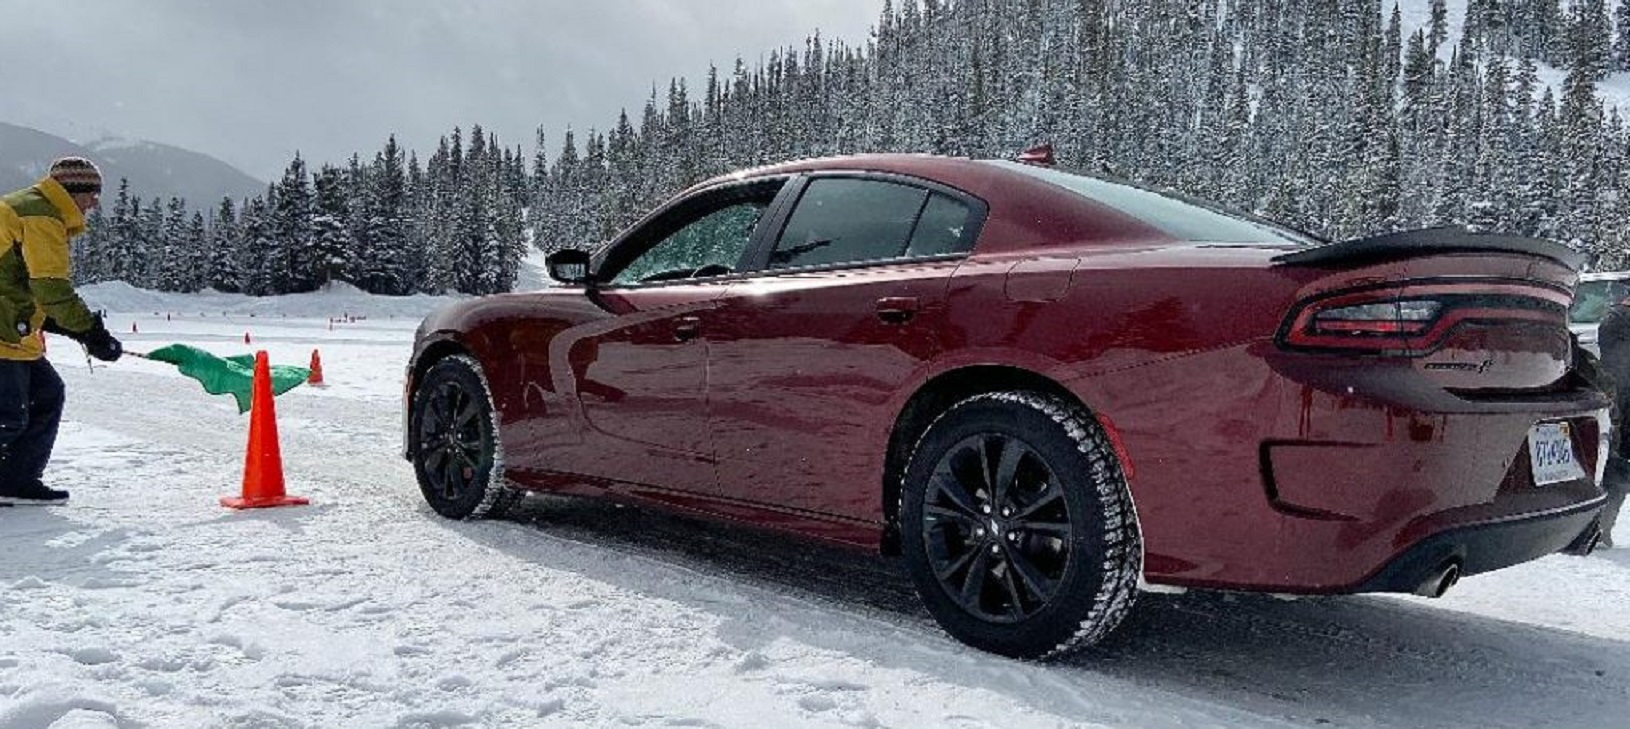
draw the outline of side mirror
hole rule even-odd
[[[567,249],[552,253],[545,258],[549,276],[559,282],[571,285],[588,285],[593,282],[590,274],[591,254],[585,251],[573,249]]]

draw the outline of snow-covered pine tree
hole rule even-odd
[[[273,205],[268,203],[267,199],[276,199],[275,188],[271,188],[264,197],[253,198],[243,209],[239,226],[243,293],[259,296],[272,295],[283,292],[283,268],[275,263],[285,247],[277,238],[277,227],[271,213]]]
[[[1511,230],[1516,222],[1515,186],[1512,153],[1513,106],[1509,102],[1509,71],[1504,56],[1493,56],[1486,61],[1480,107],[1481,122],[1477,144],[1477,156],[1473,168],[1470,204],[1476,212],[1474,223],[1490,231]]]
[[[141,208],[134,222],[136,232],[135,247],[137,258],[130,282],[134,285],[151,288],[155,288],[158,274],[162,269],[165,252],[165,206],[160,198],[154,197],[149,204]]]
[[[550,250],[549,242],[555,237],[555,222],[558,218],[552,206],[558,193],[553,185],[554,181],[550,174],[547,149],[547,136],[544,128],[540,126],[536,131],[533,161],[528,179],[529,191],[527,200],[529,231],[533,245],[544,250]]]
[[[108,248],[112,235],[107,228],[107,217],[102,207],[96,207],[87,216],[87,228],[86,233],[70,241],[72,261],[72,278],[76,286],[91,284],[105,280],[108,264]]]
[[[1630,1],[1620,0],[1614,11],[1614,27],[1616,32],[1612,50],[1612,58],[1611,69],[1615,71],[1630,71]]]
[[[313,199],[310,178],[305,161],[297,152],[280,182],[276,184],[277,192],[274,200],[268,200],[273,221],[273,234],[276,245],[270,253],[268,264],[273,272],[273,290],[279,293],[303,292],[315,290],[322,281],[321,274],[323,264],[313,245],[312,227]]]
[[[1604,124],[1604,117],[1594,82],[1601,70],[1603,61],[1599,45],[1575,26],[1574,46],[1575,62],[1564,81],[1558,121],[1559,133],[1559,158],[1562,163],[1562,185],[1557,191],[1562,214],[1560,234],[1566,242],[1599,255],[1605,253],[1600,235],[1602,220],[1601,203],[1607,180],[1601,165]],[[1575,20],[1579,21],[1584,11],[1576,11]]]
[[[608,172],[606,139],[592,128],[588,132],[586,140],[586,153],[581,167],[582,177],[583,203],[589,212],[588,229],[583,231],[585,246],[592,249],[609,240],[619,231]]]
[[[194,292],[201,290],[209,285],[207,274],[210,251],[208,249],[208,233],[205,216],[200,211],[187,211],[190,215],[182,232],[181,245],[188,252],[191,265],[185,280],[185,291]]]
[[[107,256],[103,280],[117,280],[129,282],[135,280],[139,265],[137,244],[139,239],[136,223],[140,205],[139,200],[130,193],[129,180],[121,177],[111,214],[102,227],[111,232],[105,250]]]
[[[408,237],[407,223],[408,185],[403,152],[395,136],[391,135],[370,166],[365,169],[360,190],[366,245],[355,261],[355,268],[361,272],[361,278],[355,283],[369,291],[397,295],[409,293],[414,289],[409,272],[415,253]]]
[[[148,280],[142,284],[162,291],[181,292],[195,291],[198,287],[195,278],[196,271],[200,268],[195,257],[203,251],[188,248],[186,238],[187,213],[184,201],[173,196],[163,208],[162,217],[156,229],[156,236],[149,242],[152,264]]]
[[[431,191],[426,174],[415,152],[409,151],[405,171],[405,190],[402,210],[401,287],[401,293],[410,294],[419,291],[427,269],[428,246],[425,222],[430,210]]]
[[[324,164],[313,178],[314,196],[311,223],[311,244],[309,257],[312,276],[320,287],[328,287],[336,278],[345,279],[347,272],[357,270],[357,246],[347,222],[350,207],[346,192],[345,174],[340,168]]]
[[[210,220],[207,244],[209,253],[206,264],[208,286],[223,292],[239,293],[243,291],[243,274],[241,248],[242,240],[234,204],[230,197],[223,197]]]
[[[452,260],[452,278],[455,290],[466,293],[480,292],[481,269],[490,245],[490,203],[491,173],[488,142],[484,131],[478,123],[471,128],[468,150],[462,157],[454,183]]]
[[[418,234],[425,248],[425,269],[420,281],[420,292],[434,294],[444,294],[455,290],[454,267],[454,215],[456,208],[457,170],[462,157],[462,140],[460,131],[455,128],[452,141],[445,137],[440,138],[437,149],[425,165],[425,197],[421,202]]]
[[[1569,6],[1568,36],[1568,67],[1570,71],[1582,73],[1592,82],[1604,79],[1611,65],[1611,42],[1612,26],[1610,22],[1605,0],[1572,0]]]
[[[1430,0],[1429,10],[1430,18],[1427,38],[1429,50],[1434,52],[1446,41],[1448,29],[1448,12],[1445,0]]]

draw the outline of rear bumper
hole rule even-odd
[[[1409,372],[1356,369],[1341,379],[1355,385],[1309,384],[1274,369],[1243,367],[1225,351],[1179,362],[1178,386],[1138,399],[1154,412],[1103,408],[1119,425],[1138,474],[1132,485],[1145,543],[1145,578],[1152,584],[1299,594],[1335,594],[1416,589],[1423,572],[1459,558],[1463,575],[1489,571],[1563,550],[1591,525],[1605,498],[1598,484],[1608,398],[1589,388],[1503,398],[1456,396]],[[1527,436],[1536,423],[1569,422],[1582,477],[1541,486],[1534,483]],[[1132,393],[1151,385],[1128,378],[1119,385]],[[1169,407],[1172,400],[1187,403],[1180,411]]]
[[[1460,527],[1433,535],[1413,545],[1352,591],[1357,592],[1412,592],[1451,562],[1460,566],[1460,575],[1473,575],[1516,565],[1563,551],[1595,527],[1605,501],[1605,497],[1564,510],[1501,522]]]

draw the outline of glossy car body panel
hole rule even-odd
[[[509,477],[526,488],[633,499],[874,549],[886,547],[897,492],[888,444],[913,442],[913,433],[898,434],[916,397],[963,371],[1020,373],[1055,386],[1110,423],[1127,459],[1150,583],[1316,593],[1373,589],[1411,578],[1388,568],[1418,545],[1466,552],[1454,536],[1497,525],[1523,524],[1539,544],[1566,543],[1577,515],[1599,507],[1602,493],[1590,477],[1537,488],[1529,476],[1526,437],[1538,422],[1568,422],[1585,472],[1597,472],[1606,398],[1573,379],[1564,315],[1577,273],[1555,260],[1511,250],[1378,251],[1359,261],[1279,262],[1294,244],[1184,241],[1119,210],[999,165],[931,157],[875,156],[801,162],[731,175],[692,189],[663,210],[724,187],[765,179],[787,180],[760,222],[737,274],[628,286],[572,287],[469,301],[440,312],[421,329],[410,373],[454,347],[475,354],[492,382]],[[977,242],[969,254],[768,271],[763,264],[806,179],[864,175],[955,194],[978,210]],[[1361,301],[1440,296],[1455,318],[1391,349],[1355,352],[1289,345],[1286,333],[1312,320],[1297,313],[1355,292]],[[661,211],[611,244],[630,245]],[[1457,555],[1466,565],[1497,564],[1476,554]]]
[[[709,326],[710,365],[709,420],[720,462],[718,494],[726,498],[871,521],[879,519],[876,489],[831,489],[830,483],[875,484],[884,452],[876,448],[857,448],[855,444],[886,442],[893,419],[886,413],[895,395],[922,377],[925,368],[944,348],[945,288],[957,261],[897,264],[868,270],[864,274],[798,273],[752,278],[733,284],[728,300]],[[877,417],[856,418],[857,411],[874,411]]]

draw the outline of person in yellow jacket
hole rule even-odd
[[[43,334],[47,330],[67,335],[83,344],[91,355],[108,362],[119,359],[123,347],[75,291],[70,280],[69,240],[86,229],[84,214],[98,204],[102,181],[99,170],[88,159],[69,157],[54,161],[47,176],[29,188],[0,196],[0,504],[49,504],[67,501],[68,492],[47,488],[40,480],[54,447],[65,395],[62,380],[46,358]]]

